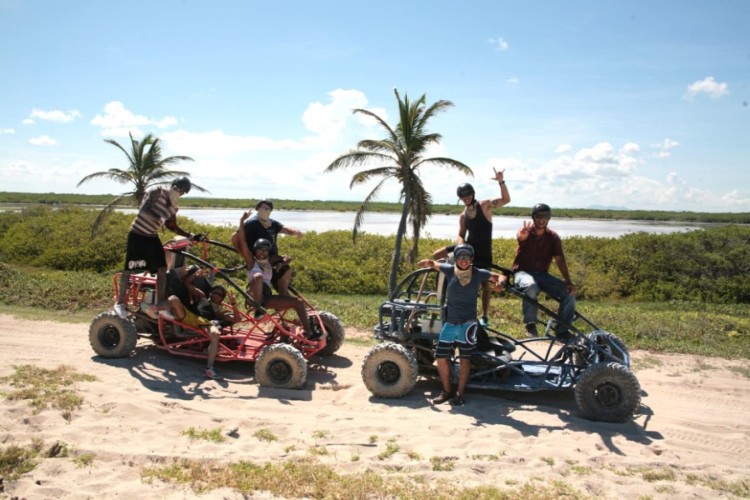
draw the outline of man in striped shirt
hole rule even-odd
[[[114,310],[122,319],[127,318],[126,297],[129,285],[130,274],[135,270],[144,268],[157,275],[156,286],[157,308],[165,310],[169,306],[166,300],[166,277],[167,265],[163,247],[158,235],[159,229],[164,226],[179,235],[193,239],[194,235],[180,228],[176,222],[176,214],[179,209],[177,202],[181,196],[188,193],[192,186],[188,177],[180,177],[172,181],[170,188],[162,186],[156,187],[146,193],[128,234],[125,266],[120,279],[118,295]]]

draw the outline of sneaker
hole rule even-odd
[[[465,404],[465,400],[463,396],[456,394],[451,401],[451,405],[456,406],[462,406]]]
[[[445,391],[441,391],[441,393],[435,398],[431,400],[432,404],[436,405],[445,403],[446,402],[451,399],[452,395],[451,393]]]
[[[525,325],[527,336],[532,337],[538,337],[538,333],[537,328],[535,323],[529,323]]]
[[[116,303],[114,306],[114,311],[117,315],[119,317],[122,319],[127,319],[128,315],[128,312],[124,304],[120,303]]]
[[[482,316],[479,321],[479,325],[483,328],[487,328],[489,323],[488,324],[488,320],[487,316]]]
[[[204,372],[204,376],[211,379],[218,379],[220,378],[212,367],[210,368],[206,368]]]

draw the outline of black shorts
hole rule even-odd
[[[131,231],[128,235],[124,270],[131,271],[145,269],[154,274],[158,269],[167,267],[163,246],[158,236],[144,236]]]

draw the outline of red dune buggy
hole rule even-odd
[[[192,263],[208,270],[207,280],[212,284],[219,282],[238,297],[238,304],[246,304],[245,311],[240,308],[241,321],[230,325],[217,323],[221,333],[216,361],[247,361],[255,363],[255,378],[261,386],[288,388],[301,388],[305,384],[307,373],[307,359],[316,354],[327,356],[333,355],[343,344],[345,333],[339,318],[329,312],[317,311],[304,297],[290,286],[290,291],[305,304],[313,340],[306,338],[295,312],[287,310],[266,310],[256,303],[233,276],[244,276],[245,266],[232,246],[216,241],[208,240],[198,243],[179,238],[164,245],[170,270]],[[92,321],[89,331],[90,344],[97,354],[106,358],[118,358],[130,356],[136,346],[139,337],[150,338],[157,347],[176,355],[206,359],[210,339],[207,332],[152,312],[155,301],[156,277],[148,273],[131,274],[125,303],[128,310],[128,318],[122,319],[113,311],[102,312]],[[117,299],[120,272],[112,278]],[[194,255],[192,247],[200,245],[201,256]]]

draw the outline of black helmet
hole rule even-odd
[[[453,251],[454,256],[457,260],[461,255],[468,255],[472,260],[474,257],[474,251],[473,246],[467,243],[463,243],[456,246]]]
[[[270,252],[272,248],[272,245],[270,241],[266,239],[262,238],[260,238],[254,243],[253,248],[255,250],[264,249]]]
[[[551,209],[548,204],[540,203],[533,206],[531,213],[532,218],[540,214],[544,215],[551,216]]]
[[[258,210],[260,206],[265,204],[265,205],[269,206],[272,211],[274,209],[272,200],[264,199],[259,201],[256,204],[255,209]]]
[[[473,196],[475,195],[475,191],[472,185],[468,183],[464,183],[464,184],[459,185],[457,189],[457,196],[460,198],[465,197],[470,195]]]
[[[192,185],[190,180],[186,176],[182,176],[173,180],[171,186],[173,188],[175,188],[183,194],[187,194],[191,189]]]

